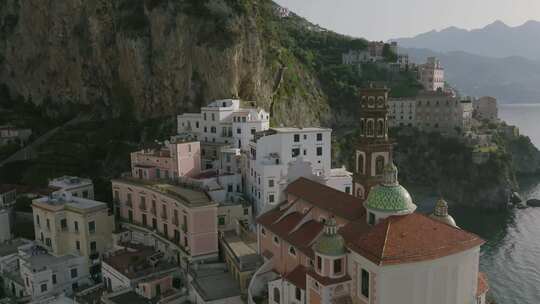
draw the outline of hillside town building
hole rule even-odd
[[[480,121],[484,121],[493,122],[498,121],[498,108],[497,99],[493,97],[485,96],[473,100],[473,106],[474,110],[473,114],[474,118]]]
[[[439,60],[435,57],[428,57],[425,64],[418,65],[418,80],[423,86],[425,90],[430,91],[444,90],[445,86],[444,69],[442,65]]]
[[[422,91],[416,96],[411,98],[389,99],[389,111],[388,115],[390,127],[400,127],[405,126],[414,127],[426,132],[438,132],[444,134],[451,135],[462,134],[470,130],[472,126],[473,110],[472,102],[469,100],[461,100],[449,92],[439,91]]]
[[[173,138],[169,141],[166,141],[163,146],[155,149],[146,149],[131,153],[131,160],[132,176],[136,176],[141,179],[145,179],[149,180],[156,179],[176,179],[183,176],[195,176],[201,173],[201,148],[199,142],[187,139]]]
[[[32,134],[32,130],[28,129],[20,128],[8,125],[3,125],[5,126],[0,126],[0,146],[11,144],[15,144],[24,145],[29,139]]]
[[[129,177],[112,180],[113,197],[116,203],[117,212],[123,228],[129,229],[128,241],[132,241],[153,247],[165,253],[167,259],[172,259],[178,263],[184,263],[186,258],[192,261],[212,261],[217,259],[218,253],[218,229],[217,225],[218,211],[218,206],[203,189],[197,186],[170,182],[150,181]]]
[[[88,178],[84,178],[73,176],[62,176],[49,181],[49,187],[52,189],[56,189],[55,193],[59,193],[64,192],[70,193],[74,197],[79,197],[94,200],[94,189],[92,180]]]
[[[232,99],[218,100],[211,103],[207,106],[201,108],[201,113],[186,113],[178,116],[177,120],[178,124],[178,135],[186,134],[193,135],[195,140],[201,141],[201,153],[203,161],[202,170],[215,168],[215,162],[219,160],[219,156],[220,148],[227,146],[238,148],[243,150],[247,150],[250,140],[252,140],[255,133],[269,129],[270,114],[264,110],[254,107],[242,108],[240,100]]]

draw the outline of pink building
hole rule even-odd
[[[151,245],[162,251],[171,258],[175,258],[179,263],[186,258],[192,261],[217,259],[218,253],[218,232],[217,221],[218,205],[212,201],[206,192],[189,187],[176,184],[132,178],[125,178],[112,181],[114,199],[117,205],[117,214],[120,218],[123,227],[128,228],[132,235],[130,239]]]
[[[193,176],[198,175],[201,171],[201,156],[200,143],[196,141],[183,141],[174,139],[172,142],[167,142],[164,146],[159,149],[147,149],[131,153],[131,159],[132,175],[144,180],[169,179],[174,179],[183,176]]]

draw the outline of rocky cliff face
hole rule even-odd
[[[329,118],[323,114],[329,110],[326,98],[318,88],[316,78],[293,60],[293,69],[284,69],[279,62],[266,55],[270,49],[279,49],[277,42],[268,40],[258,23],[260,18],[271,15],[272,4],[268,1],[212,0],[186,0],[180,1],[158,0],[135,1],[123,0],[1,0],[0,5],[0,82],[8,86],[11,92],[39,104],[48,101],[63,103],[70,102],[89,105],[103,115],[115,115],[130,111],[139,118],[171,115],[188,110],[194,110],[214,99],[237,97],[247,100],[256,100],[260,106],[273,111],[276,123],[299,124],[316,123]],[[300,78],[305,85],[301,92],[289,84],[279,85],[280,79],[293,76]],[[280,94],[279,102],[273,102],[281,90],[288,94]]]

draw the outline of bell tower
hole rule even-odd
[[[369,192],[372,187],[382,182],[384,169],[387,164],[392,163],[392,143],[388,136],[388,100],[389,90],[385,87],[375,87],[372,85],[368,88],[361,89],[360,94],[360,110],[359,117],[360,133],[355,153],[355,166],[353,170],[354,176],[354,196],[361,198],[366,199]]]

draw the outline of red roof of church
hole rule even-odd
[[[348,194],[311,180],[301,177],[288,185],[285,191],[287,194],[291,194],[304,200],[339,217],[349,220],[356,220],[365,215],[365,208],[363,207],[362,200]]]
[[[405,216],[393,216],[383,220],[366,233],[361,233],[354,239],[346,238],[348,247],[375,263],[379,265],[388,265],[423,261],[436,259],[447,256],[482,245],[484,241],[478,236],[455,227],[444,224],[419,213],[415,213]]]
[[[284,276],[284,279],[299,288],[305,290],[306,288],[306,277],[307,269],[304,265],[299,265],[290,272]]]

